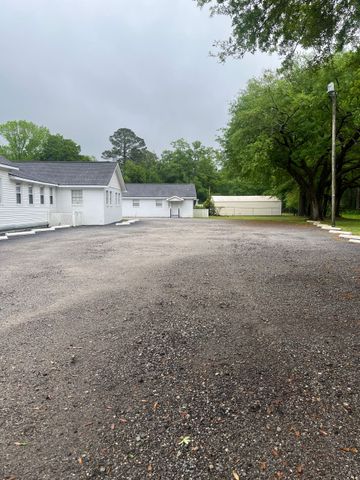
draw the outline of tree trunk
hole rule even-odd
[[[320,206],[317,198],[316,195],[312,195],[311,199],[310,200],[310,218],[313,220],[319,220],[322,218],[322,214]]]
[[[298,213],[299,216],[306,216],[307,214],[307,197],[306,193],[302,190],[300,188],[299,194]]]

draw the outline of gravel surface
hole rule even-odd
[[[360,290],[360,248],[309,226],[248,222],[193,220],[154,220],[120,228],[115,226],[71,229],[8,240],[0,245],[0,479],[13,480],[125,479],[199,480],[290,479],[360,480],[359,364]]]

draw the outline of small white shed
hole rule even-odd
[[[233,216],[237,215],[242,216],[264,216],[281,215],[282,211],[282,201],[273,196],[212,196],[216,208],[220,216]]]

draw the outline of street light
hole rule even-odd
[[[331,186],[332,193],[331,198],[331,226],[335,228],[336,204],[336,92],[335,87],[333,81],[327,85],[327,91],[332,100],[332,142],[331,165],[331,179],[332,177]]]

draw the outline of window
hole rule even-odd
[[[21,196],[21,185],[22,184],[18,183],[16,185],[16,202],[17,204],[21,204],[22,201]]]
[[[112,205],[112,191],[110,191],[110,205]]]
[[[53,199],[54,201],[53,194],[53,189],[54,188],[50,187],[49,192],[49,201],[52,206],[53,204]]]
[[[42,204],[46,203],[45,202],[44,187],[40,187],[40,203]]]
[[[140,201],[138,200],[133,200],[133,207],[139,207],[140,205]]]
[[[33,188],[34,187],[30,186],[28,188],[28,199],[30,205],[31,203],[31,206],[34,202],[33,192]]]
[[[81,190],[73,190],[71,191],[72,201],[72,205],[82,205],[83,203],[83,191]]]
[[[110,204],[109,203],[109,192],[110,191],[106,190],[106,205]]]
[[[156,207],[162,207],[163,205],[163,204],[162,200],[156,200]]]

